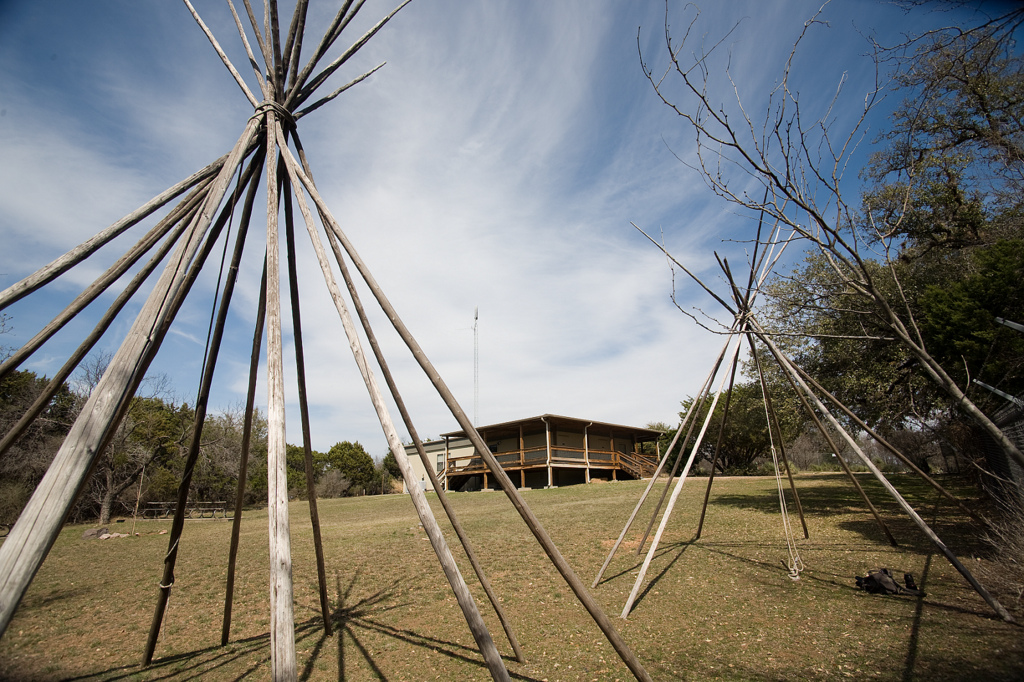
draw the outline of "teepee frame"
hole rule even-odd
[[[250,26],[246,29],[232,1],[227,1],[261,95],[254,94],[189,0],[182,0],[255,111],[229,153],[154,198],[97,235],[0,294],[0,310],[46,285],[136,224],[182,197],[152,229],[14,356],[0,366],[0,378],[14,369],[146,254],[154,252],[19,423],[0,442],[0,453],[20,436],[161,261],[168,260],[145,303],[0,551],[0,632],[2,636],[95,463],[112,436],[192,286],[225,229],[229,232],[238,214],[239,227],[219,302],[214,306],[198,396],[191,448],[187,455],[154,616],[144,655],[146,664],[153,658],[167,601],[173,587],[175,561],[182,534],[185,509],[221,340],[261,176],[267,189],[266,244],[263,277],[253,339],[235,514],[232,528],[222,642],[229,641],[235,567],[259,361],[266,333],[268,396],[268,521],[271,570],[270,584],[272,677],[276,680],[296,679],[290,537],[285,460],[285,395],[282,335],[280,213],[284,213],[285,254],[298,373],[298,396],[323,620],[327,635],[332,629],[312,471],[299,296],[296,276],[294,206],[298,208],[357,365],[389,445],[401,469],[414,506],[493,679],[508,680],[509,675],[413,473],[320,235],[325,233],[349,296],[388,388],[424,462],[425,452],[359,300],[347,263],[351,263],[554,565],[638,681],[651,679],[537,520],[393,307],[318,192],[295,123],[372,74],[380,65],[314,101],[323,84],[406,5],[404,1],[324,67],[321,62],[364,3],[344,0],[309,60],[299,69],[309,0],[298,0],[283,41],[276,0],[264,0],[261,23],[248,0],[242,0]],[[454,511],[434,484],[448,517],[499,617],[518,661],[525,658]],[[248,39],[254,35],[259,58]]]
[[[624,538],[691,416],[695,418],[680,446],[680,454],[685,451],[699,411],[731,345],[735,343],[730,362],[722,376],[719,391],[714,395],[702,428],[692,446],[691,453],[677,481],[654,538],[621,613],[621,618],[627,618],[644,582],[646,574],[716,406],[727,376],[734,375],[742,339],[746,336],[752,352],[756,354],[755,338],[763,344],[839,460],[846,474],[858,491],[891,544],[897,546],[896,540],[840,455],[837,445],[822,420],[832,426],[911,519],[1001,619],[1014,623],[1013,617],[985,588],[942,541],[863,451],[855,438],[839,422],[815,391],[821,392],[829,400],[903,462],[909,464],[909,460],[862,421],[835,397],[827,392],[782,352],[753,314],[753,301],[790,239],[779,237],[777,225],[770,237],[763,242],[759,223],[746,289],[742,290],[736,283],[727,260],[717,259],[730,289],[731,304],[717,294],[652,238],[636,227],[676,265],[733,315],[733,324],[726,333],[727,340],[712,370],[688,413],[681,423],[659,466],[593,582],[596,587]],[[985,522],[916,466],[911,465],[912,471],[984,526]],[[709,477],[696,538],[700,537],[713,477]],[[660,511],[660,500],[637,550],[642,553],[649,532]],[[793,478],[789,476],[790,486],[803,523],[803,516]],[[675,473],[674,468],[666,483],[666,492],[672,484]],[[727,410],[721,427],[724,431]],[[809,534],[804,522],[805,538]],[[774,427],[769,418],[768,429]],[[770,400],[766,390],[765,401]]]

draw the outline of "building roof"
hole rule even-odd
[[[503,431],[518,432],[519,427],[533,424],[542,426],[546,421],[555,426],[586,428],[591,429],[595,427],[602,430],[614,432],[625,432],[635,436],[638,441],[656,440],[663,433],[657,430],[598,421],[550,414],[546,414],[538,416],[476,427],[478,432],[486,432],[490,435]],[[442,434],[441,437],[466,437],[466,431],[460,430]]]

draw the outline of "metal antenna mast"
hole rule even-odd
[[[474,334],[474,420],[474,426],[478,425],[479,389],[479,350],[478,327],[478,305],[474,311],[474,324],[473,328]]]

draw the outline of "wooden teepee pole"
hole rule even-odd
[[[711,420],[728,373],[724,373],[717,393],[716,392],[702,426],[693,446],[689,457],[679,477],[661,520],[660,524],[643,563],[632,590],[619,617],[624,619],[628,616],[637,597],[651,562],[654,556],[675,505]],[[740,347],[739,337],[736,337],[736,346],[730,361],[730,367],[736,363]]]
[[[736,372],[738,368],[738,362],[734,362],[731,369],[725,404],[723,412],[723,417],[710,467],[708,479],[698,524],[694,539],[699,539],[701,536],[715,474],[715,470],[721,449],[730,411]],[[739,333],[743,332],[742,327]]]
[[[108,437],[112,433],[166,332],[167,323],[174,313],[175,294],[187,279],[186,267],[200,247],[201,239],[236,167],[240,162],[255,132],[256,124],[250,121],[219,173],[204,207],[186,234],[117,353],[90,396],[48,470],[0,550],[0,635],[2,635],[36,572],[56,538],[64,519]]]
[[[801,501],[798,493],[786,453],[784,441],[780,424],[772,402],[771,396],[752,334],[747,333],[747,338],[751,351],[751,355],[755,363],[765,399],[767,411],[771,418],[772,423],[768,425],[770,430],[774,426],[779,438],[779,450],[787,475],[791,490],[802,526],[805,539],[809,539],[809,533],[804,514]]]
[[[91,331],[63,365],[54,375],[25,413],[0,441],[0,456],[4,453],[24,432],[46,407],[65,381],[103,335],[124,306],[151,274],[178,240],[194,216],[197,206],[191,213],[187,213],[156,252],[117,297]]]
[[[412,420],[379,345],[347,266],[340,246],[333,232],[327,231],[328,240],[358,316],[386,383],[417,450],[419,456],[443,507],[464,549],[474,571],[495,611],[504,630],[518,662],[525,663],[526,659],[502,606],[494,592],[471,543],[433,470],[433,464],[429,462]],[[304,172],[312,180],[312,175],[299,137],[295,133],[294,140]],[[321,222],[327,223],[321,213]]]
[[[473,569],[496,613],[515,655],[517,662],[525,663],[526,659],[504,610],[477,558],[474,548],[446,494],[434,470],[436,465],[429,460],[417,431],[369,322],[349,272],[339,245],[333,233],[327,232],[328,239],[345,282],[355,309],[386,383],[412,440],[433,488],[470,562]]]
[[[652,513],[651,518],[637,547],[636,554],[641,555],[654,524],[658,517],[659,512],[682,461],[682,455],[686,449],[697,423],[698,418],[713,384],[713,379],[717,374],[727,351],[731,336],[724,345],[705,383],[694,400],[692,409],[696,411],[694,420],[690,423],[689,427],[680,447],[680,453],[675,462],[667,480],[661,496]]]
[[[249,183],[244,214],[237,233],[235,246],[210,338],[194,410],[194,425],[181,479],[178,486],[174,518],[168,540],[168,550],[164,559],[164,568],[153,618],[144,654],[144,663],[148,665],[152,660],[166,607],[175,578],[174,571],[184,523],[192,475],[199,456],[208,403],[225,324],[248,229],[248,221],[259,178],[255,171],[260,161],[257,156],[246,170],[240,181]],[[209,252],[216,241],[223,226],[229,219],[238,200],[239,187],[222,211],[215,228],[207,239],[205,251]],[[196,274],[202,265],[200,258],[193,270]]]
[[[287,165],[299,179],[328,223],[325,227],[334,232],[380,305],[445,403],[482,457],[493,475],[543,549],[574,593],[588,611],[620,657],[638,680],[651,680],[649,675],[564,558],[489,449],[447,386],[401,319],[336,221],[314,185],[291,158]],[[282,153],[288,159],[290,152],[283,148]],[[399,441],[398,449],[404,457],[404,450]]]
[[[788,371],[783,371],[792,389],[799,399],[805,411],[809,415],[821,434],[828,444],[848,479],[857,491],[891,546],[898,547],[897,542],[875,506],[868,497],[866,493],[842,456],[840,449],[823,423],[808,401],[803,391],[799,389],[795,380]],[[763,340],[763,331],[755,335]],[[776,358],[777,363],[781,365],[781,361]]]
[[[130,249],[113,264],[27,342],[0,365],[0,380],[17,367],[94,300],[104,292],[126,272],[160,240],[186,216],[191,215],[205,195],[205,191],[211,180],[207,179],[201,182],[194,191],[151,229]]]
[[[23,297],[37,290],[89,256],[104,245],[179,195],[208,178],[216,175],[221,169],[227,158],[225,155],[152,199],[142,206],[29,276],[0,292],[0,310]]]
[[[826,390],[801,367],[794,365],[795,368],[809,385],[824,396],[857,424],[861,428],[938,492],[955,504],[966,514],[984,527],[988,528],[990,524],[962,501],[953,495],[916,465],[894,446],[868,425],[836,397]]]
[[[613,558],[653,487],[655,482],[675,447],[683,430],[695,416],[698,410],[699,400],[695,400],[678,427],[657,468],[618,537],[592,584],[592,588],[596,587]],[[711,372],[699,391],[698,398],[702,397],[707,387],[713,380],[715,371]],[[685,447],[685,439],[676,460],[678,464]],[[675,465],[669,476],[668,480],[670,483],[676,471]],[[721,351],[721,355],[725,354],[728,344],[726,344]]]
[[[325,633],[328,637],[332,634],[331,615],[327,589],[325,563],[315,484],[307,393],[299,294],[296,263],[295,244],[290,185],[287,176],[283,176],[282,181],[285,204],[287,261],[297,382],[307,490],[307,498],[310,514],[318,579],[319,597]]]
[[[267,270],[265,259],[261,281],[258,308],[253,338],[246,403],[244,415],[238,478],[234,508],[225,591],[225,603],[222,627],[221,646],[227,645],[230,634],[237,552],[239,544],[241,520],[244,504],[250,444],[253,422],[258,370],[266,310]]]
[[[755,322],[751,322],[758,337],[769,349],[781,367],[799,386],[801,391],[807,395],[816,407],[841,434],[863,463],[924,533],[943,554],[954,567],[1005,622],[1015,622],[1010,614],[984,587],[941,540],[863,451],[856,441],[831,413],[813,391],[809,388],[786,355],[780,351],[764,330]]]
[[[275,136],[276,112],[270,108],[265,115],[267,146],[266,168],[267,172],[267,308],[268,440],[268,521],[269,529],[272,680],[291,681],[297,678],[294,631],[292,568],[288,506],[282,334],[281,324],[279,240],[278,231],[278,155]]]
[[[445,541],[422,491],[417,485],[406,454],[374,377],[368,366],[353,322],[338,288],[303,194],[296,191],[296,196],[327,285],[339,314],[354,358],[366,385],[380,422],[409,489],[414,506],[458,601],[479,649],[494,680],[509,680],[509,675]],[[296,174],[302,170],[284,145],[283,134],[279,132],[279,140],[288,171],[297,187]]]

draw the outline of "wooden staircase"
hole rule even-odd
[[[648,478],[652,476],[657,467],[657,462],[652,457],[635,453],[619,453],[619,461],[622,469],[637,479]]]

